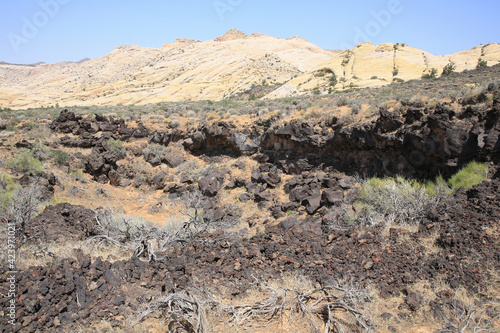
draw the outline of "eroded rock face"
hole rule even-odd
[[[165,144],[175,141],[181,141],[186,149],[194,154],[241,156],[239,155],[264,156],[267,161],[282,167],[288,173],[302,173],[322,164],[347,173],[355,171],[366,176],[402,174],[418,178],[433,178],[439,173],[447,176],[457,171],[458,167],[472,160],[498,164],[500,160],[500,88],[492,84],[488,89],[494,95],[493,107],[489,109],[475,105],[469,106],[462,114],[456,114],[449,103],[438,104],[433,110],[418,104],[407,104],[402,112],[390,112],[381,107],[379,116],[376,120],[366,124],[342,124],[336,118],[315,122],[296,120],[278,126],[277,118],[270,118],[265,122],[257,121],[246,129],[238,129],[233,125],[223,122],[201,125],[197,128],[184,133],[177,130],[158,133],[149,141]]]
[[[184,132],[178,128],[155,133],[148,141],[166,146],[176,142],[181,143],[188,152],[198,155],[227,155],[234,156],[249,155],[260,161],[270,162],[290,174],[299,174],[319,166],[329,166],[348,174],[354,172],[368,176],[380,176],[401,174],[421,179],[432,178],[439,174],[446,176],[450,175],[463,165],[472,160],[491,162],[497,166],[500,162],[500,87],[492,83],[488,89],[493,95],[493,107],[486,109],[483,104],[469,105],[463,113],[456,114],[449,103],[440,103],[432,110],[419,104],[406,104],[402,112],[391,112],[381,108],[379,117],[370,123],[360,124],[344,124],[335,118],[313,122],[294,120],[280,125],[277,118],[270,118],[265,121],[259,120],[246,128],[240,129],[230,123],[222,121],[202,125]],[[112,137],[127,139],[146,134],[147,130],[139,128],[129,131],[122,121],[112,120],[97,115],[95,120],[84,119],[64,110],[51,126],[56,131],[77,134],[76,138],[65,137],[60,140],[64,145],[101,149],[102,143]],[[88,172],[103,180],[102,174],[109,178],[109,170],[115,169],[113,156],[101,153],[91,155],[87,162]],[[164,162],[174,168],[184,161],[183,152],[177,148],[149,163],[155,166]],[[280,183],[274,171],[261,177],[270,188]]]
[[[354,171],[366,175],[391,175],[402,174],[418,178],[431,178],[440,173],[446,176],[457,171],[458,167],[472,160],[498,164],[500,160],[500,125],[499,121],[500,107],[500,88],[492,84],[488,90],[494,94],[493,108],[470,107],[461,114],[457,115],[448,103],[438,104],[434,110],[418,105],[407,105],[402,113],[389,112],[381,108],[379,117],[373,123],[348,125],[339,123],[336,119],[312,123],[305,121],[295,120],[280,126],[271,119],[271,124],[263,126],[257,122],[242,132],[223,122],[202,126],[184,136],[184,146],[193,153],[214,154],[248,155],[265,154],[268,161],[282,166],[284,170],[290,173],[301,173],[321,164],[348,173]]]

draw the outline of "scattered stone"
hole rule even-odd
[[[216,195],[220,189],[222,185],[224,179],[224,175],[218,171],[213,171],[208,175],[199,180],[198,184],[199,188],[203,193],[204,195],[212,197]]]

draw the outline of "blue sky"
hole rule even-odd
[[[232,27],[248,33],[259,32],[283,38],[300,36],[325,49],[344,49],[361,41],[368,40],[376,44],[387,42],[405,43],[438,55],[453,53],[491,42],[500,42],[500,2],[496,0],[461,1],[435,0],[362,0],[356,1],[334,0],[325,1],[313,0],[201,0],[195,1],[141,0],[2,0],[0,4],[0,60],[12,63],[25,63],[69,61],[77,61],[87,57],[93,58],[105,55],[119,45],[130,44],[151,47],[159,47],[178,38],[190,38],[198,40],[209,40],[221,35]]]

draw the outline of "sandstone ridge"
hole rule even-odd
[[[377,45],[367,42],[345,51],[325,50],[300,37],[282,39],[258,33],[249,35],[232,28],[225,34],[213,40],[199,41],[188,39],[177,39],[174,43],[166,44],[159,48],[151,48],[134,45],[121,45],[105,56],[80,62],[63,62],[52,64],[17,65],[0,63],[0,107],[17,109],[46,106],[103,105],[156,103],[166,101],[205,100],[219,100],[247,90],[256,85],[277,86],[266,98],[307,95],[314,92],[327,93],[330,88],[329,76],[334,73],[339,81],[333,89],[346,89],[354,87],[381,86],[397,80],[416,79],[436,68],[439,75],[449,62],[455,63],[457,71],[475,68],[480,59],[488,62],[489,67],[500,62],[500,45],[495,43],[475,47],[470,50],[444,56],[436,56],[404,44],[389,43]],[[322,71],[329,75],[317,75]]]

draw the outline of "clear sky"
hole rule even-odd
[[[178,38],[189,38],[197,40],[215,39],[233,27],[249,34],[259,32],[281,38],[300,36],[325,49],[344,49],[366,40],[378,44],[386,42],[398,42],[422,49],[437,55],[453,53],[491,42],[500,42],[500,0],[352,0],[200,0],[196,1],[134,0],[0,0],[0,60],[12,63],[25,63],[71,61],[103,56],[119,45],[132,44],[149,47],[159,47]]]

